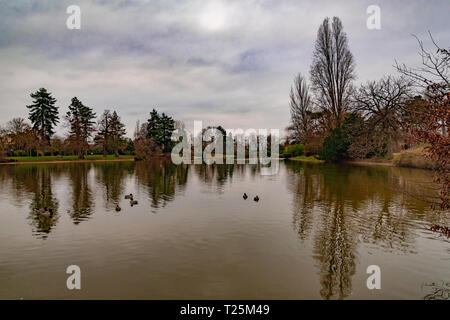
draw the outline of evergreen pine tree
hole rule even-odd
[[[83,105],[83,103],[75,97],[73,97],[69,110],[66,115],[66,119],[68,122],[70,127],[69,136],[72,145],[77,153],[79,158],[84,158],[85,155],[88,148],[88,141],[92,134],[95,130],[94,125],[94,120],[96,115],[90,107]]]
[[[29,118],[32,124],[34,129],[37,131],[42,142],[48,145],[51,137],[54,133],[54,126],[59,122],[58,109],[55,105],[57,100],[52,97],[51,93],[44,88],[41,88],[36,92],[29,95],[33,98],[33,104],[26,107],[29,109]]]
[[[111,116],[110,121],[111,143],[114,153],[114,154],[117,158],[119,155],[119,148],[123,145],[125,140],[124,137],[126,133],[125,126],[121,121],[121,120],[116,111],[114,111]]]
[[[157,111],[153,109],[147,122],[147,137],[152,139],[157,145],[163,149],[163,152],[170,152],[173,146],[173,142],[171,139],[171,135],[175,128],[175,122],[173,118],[163,113],[160,116]]]
[[[160,128],[159,132],[160,136],[160,139],[163,149],[164,152],[168,152],[172,150],[173,144],[171,139],[172,133],[174,130],[174,121],[172,117],[168,116],[164,113],[162,113],[162,115],[160,119]]]
[[[159,145],[161,145],[162,142],[160,138],[159,132],[160,128],[159,129],[160,123],[160,117],[158,113],[154,108],[150,113],[150,117],[147,121],[147,137],[151,138],[153,141]]]

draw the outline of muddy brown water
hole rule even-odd
[[[249,299],[448,299],[450,287],[450,240],[428,228],[433,224],[449,225],[450,213],[432,211],[422,195],[431,193],[432,173],[424,170],[390,167],[379,167],[282,162],[278,175],[262,176],[257,165],[175,165],[159,161],[12,165],[0,166],[0,298],[7,299]],[[77,264],[81,270],[81,290],[68,290],[66,286],[66,267]],[[379,265],[381,272],[381,290],[369,290],[366,286],[368,265]],[[54,210],[53,217],[44,217],[38,212],[43,206]],[[139,205],[131,206],[124,196],[133,193]],[[250,196],[246,201],[242,197],[244,191]],[[259,203],[252,200],[254,195],[259,195]],[[116,203],[123,209],[116,213]]]

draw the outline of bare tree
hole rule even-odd
[[[139,119],[136,122],[135,129],[133,134],[133,138],[135,139],[139,138],[139,135],[140,137],[142,127],[141,127]]]
[[[6,127],[7,132],[12,135],[20,134],[24,132],[30,128],[31,126],[27,123],[25,119],[23,118],[17,117],[19,118],[14,118],[11,120],[7,122]]]
[[[333,123],[327,124],[331,128],[338,126],[344,119],[345,113],[348,108],[352,91],[352,82],[355,78],[355,74],[354,70],[355,66],[353,56],[348,47],[347,37],[343,29],[342,21],[337,17],[333,17],[330,27],[329,18],[324,19],[324,20],[318,31],[313,57],[313,61],[310,70],[310,74],[312,85],[312,89],[315,94],[316,104],[324,110],[330,111],[333,116]]]
[[[20,117],[18,118],[14,118],[6,123],[6,132],[11,140],[11,147],[15,150],[22,150],[26,149],[27,140],[26,136],[28,131],[31,130],[31,126],[27,123],[25,119]]]
[[[450,58],[449,49],[444,49],[438,46],[430,32],[429,35],[434,47],[432,51],[425,49],[422,41],[416,36],[415,37],[420,47],[419,55],[421,59],[421,66],[409,67],[396,61],[396,65],[395,66],[398,71],[413,81],[416,85],[425,89],[434,84],[438,84],[444,89],[449,90],[450,86]]]
[[[450,162],[449,158],[450,148],[450,137],[448,129],[450,125],[450,85],[449,81],[450,71],[450,49],[444,49],[438,46],[430,32],[429,34],[436,53],[424,48],[423,43],[416,37],[419,44],[422,63],[420,67],[408,67],[402,63],[402,65],[396,64],[397,70],[424,89],[425,103],[418,104],[414,110],[415,114],[419,120],[419,125],[412,124],[409,130],[415,141],[425,143],[427,145],[425,149],[427,157],[436,162],[438,166],[434,180],[441,185],[440,196],[440,208],[447,211],[450,207],[449,191],[450,189]]]
[[[125,136],[126,132],[125,125],[121,122],[121,118],[120,117],[115,110],[111,115],[110,122],[110,132],[111,132],[110,136],[110,140],[111,146],[115,156],[119,158],[119,149],[124,147],[125,143]]]
[[[133,143],[135,150],[136,159],[143,160],[147,160],[153,157],[157,157],[161,155],[161,150],[159,146],[147,135],[147,122],[140,125],[138,120],[136,124],[136,129],[134,133],[134,138]]]
[[[110,121],[111,117],[111,113],[109,109],[105,109],[98,121],[97,132],[97,134],[94,140],[98,143],[101,144],[103,151],[103,155],[106,156],[108,152],[108,148],[110,141],[109,142],[111,135],[111,125]]]
[[[386,144],[386,151],[389,158],[391,158],[393,153],[392,146],[393,142],[399,137],[400,130],[403,124],[402,120],[407,102],[411,97],[411,82],[402,77],[398,78],[387,76],[378,81],[372,81],[360,87],[358,91],[354,94],[354,110],[361,113],[368,121],[369,126],[369,130],[378,132],[384,136]]]
[[[175,120],[174,123],[174,128],[176,129],[185,130],[186,128],[185,123],[183,121],[179,120]]]
[[[292,140],[305,144],[307,141],[312,129],[312,103],[308,85],[305,78],[300,73],[294,78],[294,83],[290,91],[290,102],[291,124],[287,129],[291,132]]]
[[[6,130],[2,127],[0,127],[0,160],[3,160],[4,156],[5,158],[6,153],[9,143],[8,144],[7,130]]]

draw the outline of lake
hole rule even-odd
[[[104,162],[53,164],[0,165],[0,299],[317,299],[431,299],[448,298],[450,290],[450,239],[429,229],[432,224],[449,225],[450,213],[434,212],[422,196],[431,187],[432,171],[394,167],[314,164],[287,161],[280,164],[280,173],[272,176],[262,176],[258,165],[188,165],[176,166],[163,161],[147,162]],[[81,290],[68,290],[66,269],[71,264],[81,268]],[[381,272],[381,290],[368,290],[366,283],[369,276],[366,271],[369,265],[379,265]],[[50,218],[38,212],[42,207],[53,208],[54,214]],[[131,192],[139,203],[133,206],[123,197]],[[244,191],[250,196],[246,201],[242,196]],[[120,212],[115,211],[116,203],[122,208]],[[252,201],[255,195],[259,196],[260,202]]]

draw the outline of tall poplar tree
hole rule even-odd
[[[352,90],[352,82],[355,78],[355,65],[352,53],[349,51],[347,36],[343,30],[343,26],[341,20],[337,17],[333,17],[331,25],[328,17],[323,22],[319,28],[315,45],[315,49],[313,55],[313,61],[310,70],[311,87],[315,95],[316,105],[324,111],[332,115],[332,122],[328,124],[329,129],[339,126],[344,120],[346,111],[349,109]]]
[[[108,154],[109,142],[111,134],[111,114],[110,110],[104,110],[104,111],[99,120],[98,125],[98,130],[97,134],[95,138],[96,142],[101,144],[102,145],[103,153],[104,157]]]

